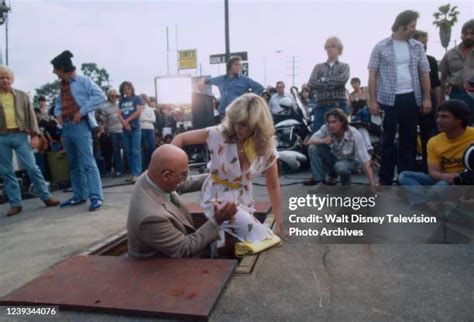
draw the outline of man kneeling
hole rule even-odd
[[[172,145],[163,145],[154,151],[147,171],[138,179],[134,187],[130,203],[127,223],[128,241],[128,255],[134,257],[165,257],[176,258],[197,256],[205,247],[217,238],[220,226],[223,222],[231,219],[237,211],[235,203],[228,203],[224,205],[215,205],[214,217],[198,229],[194,227],[190,214],[175,191],[179,188],[180,192],[186,192],[199,191],[207,175],[202,175],[194,177],[188,177],[188,157],[184,151]]]
[[[310,144],[309,149],[309,155],[314,184],[330,183],[334,184],[339,174],[342,185],[349,185],[351,182],[351,174],[355,167],[359,162],[362,166],[364,171],[367,176],[372,190],[374,191],[376,185],[370,163],[370,159],[360,134],[356,129],[348,124],[347,117],[342,109],[336,109],[329,110],[325,115],[326,124],[310,138],[307,144]],[[329,173],[329,182],[326,182],[326,173]]]

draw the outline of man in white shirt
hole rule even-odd
[[[291,94],[285,92],[285,85],[283,81],[278,81],[276,84],[276,89],[277,93],[273,94],[270,99],[269,103],[270,109],[276,124],[276,120],[275,117],[278,119],[285,118],[289,114],[287,113],[286,113],[285,109],[280,106],[280,102],[283,98],[287,97],[291,99],[294,105],[296,103],[295,102]]]
[[[397,16],[392,27],[392,36],[377,43],[372,52],[368,66],[369,72],[369,88],[370,100],[369,109],[372,114],[377,114],[381,108],[384,112],[383,131],[381,141],[381,168],[379,174],[380,184],[391,186],[393,179],[395,164],[399,173],[408,170],[414,170],[415,165],[418,113],[428,114],[431,110],[430,83],[430,68],[422,43],[411,38],[416,29],[416,25],[419,14],[408,9]],[[398,149],[394,142],[398,128],[399,140]]]

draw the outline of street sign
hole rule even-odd
[[[210,56],[210,64],[215,64],[226,63],[226,55],[224,54],[216,54]],[[242,61],[246,61],[248,60],[248,56],[247,52],[236,52],[234,53],[230,53],[230,57],[235,56],[236,56],[240,57]]]
[[[187,69],[196,69],[197,67],[197,50],[195,49],[191,49],[189,50],[182,50],[178,51],[179,55],[179,68],[180,70]]]
[[[242,62],[242,66],[241,71],[242,75],[247,76],[248,78],[249,74],[249,66],[248,62],[244,62],[243,64]]]

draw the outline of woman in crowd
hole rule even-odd
[[[140,94],[141,97],[145,104],[144,109],[140,116],[141,139],[142,155],[142,169],[147,169],[153,152],[155,148],[155,131],[154,124],[156,120],[156,117],[154,109],[150,107],[150,100],[146,94]]]
[[[311,96],[309,87],[305,84],[303,84],[302,87],[300,94],[300,99],[303,105],[308,113],[311,113],[312,111],[316,106],[316,104],[314,100]]]
[[[141,133],[139,119],[141,113],[144,107],[142,99],[139,96],[135,95],[135,91],[131,82],[123,81],[119,88],[121,98],[119,102],[119,119],[123,126],[123,139],[124,151],[127,157],[128,164],[132,175],[132,177],[129,181],[134,183],[142,171],[141,156]]]
[[[266,185],[271,204],[276,221],[278,234],[284,234],[284,229],[281,208],[281,195],[278,174],[276,143],[274,137],[274,128],[271,114],[264,99],[254,94],[245,94],[237,99],[228,107],[224,120],[216,126],[184,133],[177,135],[172,143],[179,147],[190,145],[207,143],[210,154],[209,170],[211,174],[203,185],[201,196],[201,206],[208,218],[213,218],[214,203],[236,202],[239,206],[234,222],[222,224],[222,228],[242,241],[257,242],[265,239],[271,236],[271,232],[253,217],[254,210],[254,202],[252,192],[252,179],[264,173],[266,181]]]

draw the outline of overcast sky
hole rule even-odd
[[[34,90],[42,85],[55,79],[50,62],[52,58],[67,48],[74,54],[73,61],[77,67],[86,62],[95,62],[110,73],[113,87],[117,87],[124,79],[133,82],[138,93],[154,94],[154,77],[166,75],[168,55],[171,74],[176,74],[176,49],[197,49],[198,61],[202,66],[203,74],[216,76],[225,72],[225,66],[209,65],[209,55],[224,53],[224,0],[208,1],[58,1],[41,1],[11,0],[12,10],[9,23],[9,64],[16,74],[15,87],[34,94]],[[278,80],[283,80],[290,86],[292,82],[292,72],[291,63],[295,55],[295,84],[299,86],[308,79],[314,65],[327,59],[323,46],[326,39],[331,36],[338,36],[344,44],[344,52],[340,60],[350,64],[352,77],[360,77],[365,84],[367,80],[367,64],[370,53],[375,43],[391,34],[390,28],[396,15],[403,10],[410,9],[420,12],[417,29],[428,31],[430,36],[428,52],[440,60],[444,53],[439,40],[438,31],[433,25],[433,12],[447,1],[415,1],[409,2],[381,1],[254,1],[230,0],[230,41],[231,51],[248,51],[250,76],[265,85],[274,84]],[[459,22],[453,27],[451,47],[455,40],[459,45],[461,25],[474,16],[474,1],[450,2],[460,8]],[[0,27],[0,47],[5,59],[5,25]],[[166,48],[166,30],[169,26],[169,55]],[[198,74],[197,70],[187,70],[180,73]]]

